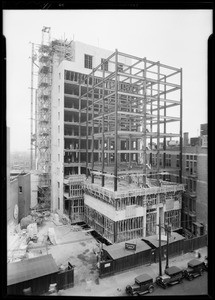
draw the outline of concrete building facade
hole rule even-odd
[[[10,175],[10,184],[9,191],[8,208],[8,220],[14,219],[15,223],[19,223],[22,218],[30,214],[31,210],[35,208],[38,204],[38,175],[34,172],[26,173],[21,171],[11,170]]]
[[[86,121],[86,113],[80,113],[81,108],[86,107],[86,98],[79,102],[79,86],[80,80],[90,73],[94,67],[100,64],[102,59],[105,59],[113,53],[107,50],[102,49],[76,41],[73,44],[73,61],[62,61],[60,65],[56,62],[53,67],[52,101],[51,116],[51,120],[52,124],[51,128],[52,132],[51,139],[52,176],[51,201],[53,210],[58,210],[63,212],[65,208],[64,197],[64,190],[68,188],[64,184],[64,179],[69,176],[75,174],[77,175],[86,174],[86,126],[81,125],[81,122]],[[92,65],[87,67],[86,55],[92,59]],[[98,154],[96,154],[94,159],[98,159]],[[91,140],[89,143],[89,148],[91,148]],[[126,59],[121,62],[126,64]],[[81,134],[79,136],[79,129],[81,130]],[[88,152],[89,160],[91,154]],[[83,89],[87,90],[86,85]]]

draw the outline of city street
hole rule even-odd
[[[59,291],[59,295],[76,296],[126,296],[125,289],[126,286],[134,283],[134,279],[135,277],[144,273],[149,275],[155,280],[158,275],[159,269],[158,263],[153,263],[155,264],[140,266],[136,267],[124,272],[117,273],[112,276],[108,276],[104,278],[99,278],[97,282],[90,276],[86,276],[86,281],[76,282],[73,288],[68,289]],[[167,289],[163,289],[160,287],[156,286],[154,292],[151,294],[146,294],[143,296],[164,295],[200,295],[207,294],[207,272],[204,272],[202,276],[196,278],[192,281],[188,281],[187,279],[183,279],[183,283],[168,287]],[[196,257],[195,252],[191,252],[184,254],[177,257],[170,258],[169,265],[173,266],[177,266],[182,269],[186,268],[188,261]],[[199,249],[203,259],[207,254],[207,247]],[[163,260],[162,265],[163,271],[165,266],[165,262]]]

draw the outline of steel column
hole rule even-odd
[[[183,80],[182,75],[182,69],[181,67],[180,78],[180,87],[181,85],[180,92],[180,165],[179,178],[179,182],[182,183],[182,167],[183,169],[182,164],[182,144],[183,140],[182,133],[183,135],[182,129],[183,131],[182,125],[183,109],[183,101],[182,86],[183,86],[182,83],[183,83],[182,80]]]
[[[118,142],[118,106],[118,70],[118,51],[116,48],[115,55],[115,145],[114,158],[115,162],[114,171],[114,191],[117,191],[117,159],[118,150],[117,152]]]

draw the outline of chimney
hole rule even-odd
[[[184,132],[184,141],[183,146],[185,146],[185,147],[189,145],[189,133],[188,132]]]

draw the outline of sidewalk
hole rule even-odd
[[[140,266],[114,275],[106,277],[101,279],[99,277],[98,281],[94,281],[90,278],[86,281],[74,286],[75,287],[65,290],[59,291],[59,295],[94,296],[125,296],[125,289],[126,285],[134,283],[134,278],[141,274],[146,273],[153,277],[154,281],[159,274],[159,263],[152,263],[154,264]],[[180,256],[174,257],[169,259],[169,266],[177,266],[183,269],[187,268],[187,262],[192,259],[197,257],[196,252],[190,252]],[[197,249],[201,256],[200,260],[203,261],[205,256],[207,256],[207,247]],[[166,261],[162,261],[162,272],[164,272]]]

